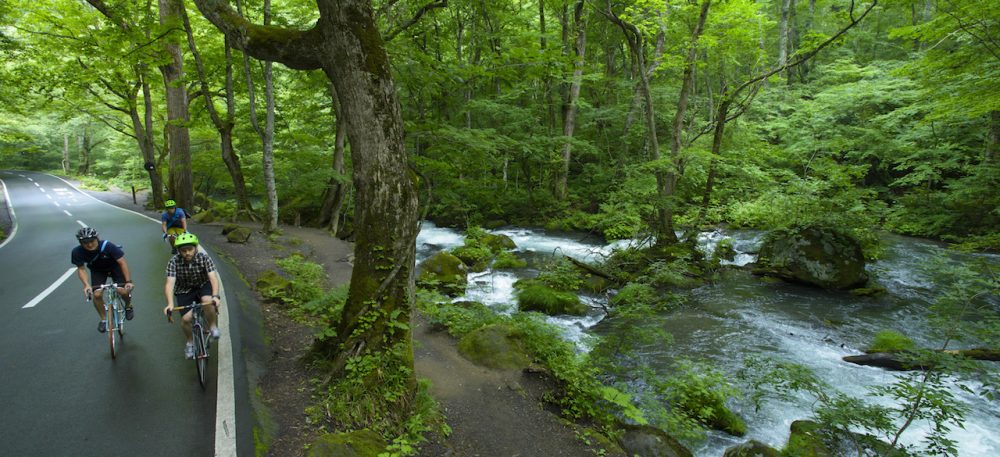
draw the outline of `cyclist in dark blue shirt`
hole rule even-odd
[[[107,324],[104,305],[100,290],[94,290],[105,283],[110,276],[114,283],[125,286],[117,289],[125,301],[126,311],[126,319],[131,320],[134,314],[132,307],[130,293],[133,287],[127,263],[125,259],[123,250],[115,244],[106,240],[100,240],[96,230],[88,226],[79,230],[76,235],[80,244],[71,251],[71,261],[77,268],[77,274],[84,287],[84,292],[87,297],[93,296],[95,308],[101,319],[98,326],[98,331],[102,333],[106,332]],[[87,271],[89,267],[89,276]]]

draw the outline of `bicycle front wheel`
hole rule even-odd
[[[110,306],[106,316],[108,324],[107,333],[108,335],[110,351],[112,359],[116,359],[118,348],[118,340],[115,327],[117,327],[118,315],[115,306]]]
[[[197,369],[198,379],[202,389],[206,389],[207,379],[207,360],[208,356],[205,344],[205,337],[200,328],[196,328],[194,337],[195,349],[195,360]]]

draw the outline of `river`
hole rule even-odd
[[[940,287],[925,269],[939,249],[935,242],[886,234],[883,241],[885,250],[880,260],[869,265],[869,271],[888,292],[879,298],[867,298],[791,284],[767,282],[740,271],[727,272],[719,281],[690,291],[688,304],[679,310],[648,320],[645,324],[664,329],[673,335],[674,343],[643,348],[642,353],[654,367],[665,371],[670,362],[680,356],[707,362],[728,376],[743,368],[743,356],[770,357],[804,365],[831,386],[850,396],[864,397],[869,387],[891,384],[902,374],[842,362],[841,356],[859,354],[878,330],[891,329],[907,334],[920,346],[935,346],[926,317],[930,301]],[[720,457],[726,448],[753,438],[779,448],[784,447],[792,421],[810,417],[812,400],[804,396],[795,402],[767,401],[758,412],[744,400],[735,400],[731,405],[748,423],[747,437],[738,438],[714,431],[694,452],[697,456]],[[957,442],[960,457],[994,457],[1000,454],[1000,401],[990,402],[954,387],[951,392],[970,408],[962,429],[953,430],[949,437]],[[610,245],[582,235],[551,233],[541,230],[511,228],[490,231],[509,236],[517,244],[517,254],[527,258],[563,254],[582,260],[596,260],[628,242],[617,242]],[[478,301],[502,313],[514,312],[513,283],[521,277],[537,273],[529,269],[521,271],[491,271],[470,274],[466,295],[458,299]],[[699,248],[710,253],[721,239],[729,238],[738,254],[730,264],[743,265],[753,261],[763,234],[749,231],[714,231],[699,235]],[[614,323],[602,322],[603,314],[596,310],[586,317],[551,317],[547,320],[564,329],[564,336],[586,350],[588,336],[614,330]],[[463,245],[462,233],[425,222],[417,240],[418,262],[440,250]],[[1000,256],[948,253],[951,262],[970,263],[975,257],[1000,267]],[[904,436],[903,442],[915,444],[927,430],[927,423],[916,423]],[[595,305],[606,301],[608,297],[584,295],[580,298]]]

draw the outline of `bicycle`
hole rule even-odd
[[[122,297],[117,288],[124,286],[113,283],[101,285],[98,290],[102,291],[102,295],[104,300],[105,314],[107,321],[107,331],[109,342],[110,351],[112,359],[116,359],[119,347],[125,336],[125,305]],[[93,298],[93,292],[87,298],[88,302]]]
[[[176,254],[176,249],[174,246],[175,241],[177,236],[181,234],[186,232],[182,230],[176,230],[173,228],[167,230],[167,232],[163,234],[163,238],[170,248],[172,254]]]
[[[204,305],[198,302],[193,302],[189,305],[179,307],[175,307],[173,311],[179,311],[181,316],[190,309],[192,313],[192,339],[195,349],[195,355],[194,359],[196,366],[198,379],[203,391],[207,386],[207,359],[210,357],[208,351],[211,345],[211,339],[208,335],[208,330],[204,325],[204,319],[202,309]],[[173,323],[172,311],[167,314],[168,322]]]

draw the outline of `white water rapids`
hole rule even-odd
[[[728,375],[741,368],[744,355],[767,356],[804,365],[834,388],[850,396],[865,397],[869,387],[891,384],[901,374],[842,362],[841,356],[859,354],[875,333],[885,328],[903,332],[919,344],[933,345],[924,315],[936,285],[920,268],[929,262],[935,243],[903,237],[886,236],[884,257],[868,269],[889,293],[877,300],[782,283],[769,283],[742,273],[727,274],[720,281],[691,291],[688,306],[648,322],[673,334],[674,344],[643,348],[654,367],[664,367],[678,356],[705,361]],[[753,438],[781,449],[787,440],[791,421],[810,418],[811,399],[803,397],[794,402],[767,401],[757,413],[749,403],[738,400],[731,405],[748,423],[747,437],[737,438],[713,431],[706,442],[692,451],[699,456],[721,456],[726,448]],[[962,429],[952,430],[949,437],[957,442],[960,457],[1000,457],[1000,403],[969,394],[955,387],[952,393],[970,408]],[[490,231],[508,236],[517,244],[516,254],[525,257],[562,254],[586,261],[596,261],[628,243],[602,244],[586,237],[515,228]],[[516,310],[513,285],[518,278],[537,273],[529,271],[488,271],[469,274],[469,286],[465,295],[456,299],[477,301],[505,314]],[[699,248],[710,254],[721,239],[729,238],[738,254],[730,264],[741,265],[754,261],[762,233],[716,231],[699,234]],[[425,222],[417,240],[418,263],[440,250],[446,250],[463,245],[463,234]],[[614,328],[593,327],[605,316],[596,310],[586,317],[556,316],[548,320],[564,329],[564,336],[586,350],[585,337]],[[916,444],[928,430],[928,423],[916,423],[904,436],[904,443]],[[581,296],[590,305],[606,301],[607,297]],[[969,255],[953,254],[953,260],[961,262]],[[989,256],[988,261],[1000,266],[1000,257]]]

